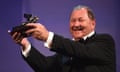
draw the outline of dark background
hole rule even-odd
[[[97,24],[96,31],[100,33],[108,33],[112,35],[115,41],[116,45],[116,57],[117,72],[120,72],[120,39],[120,34],[119,30],[120,24],[119,19],[120,13],[119,9],[120,5],[119,4],[119,0],[0,0],[0,72],[34,72],[29,66],[22,58],[20,50],[20,46],[14,43],[14,42],[11,38],[11,36],[6,32],[14,26],[19,25],[24,21],[23,14],[26,13],[32,13],[32,14],[37,16],[40,17],[39,22],[43,24],[47,27],[47,29],[63,36],[69,38],[71,38],[71,36],[69,32],[69,16],[71,12],[73,7],[79,4],[84,5],[86,5],[93,9],[93,10],[95,14]],[[32,38],[29,38],[33,45],[41,52],[46,56],[54,54],[55,53],[51,52],[43,46],[43,42],[41,42]]]

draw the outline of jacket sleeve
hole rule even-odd
[[[24,60],[30,65],[35,72],[45,72],[52,71],[54,70],[52,69],[56,67],[55,65],[58,65],[53,62],[56,62],[55,59],[56,61],[55,57],[57,56],[53,55],[55,56],[49,56],[47,57],[43,55],[37,50],[33,47],[32,47],[28,55],[28,57],[24,57],[23,55]],[[54,67],[52,68],[50,67]]]
[[[45,56],[44,56],[38,52],[35,48],[32,47],[27,57],[24,57],[23,55],[24,60],[33,68],[35,72],[40,72],[40,71],[44,72],[44,71],[46,60]]]
[[[86,58],[93,59],[104,60],[108,61],[106,60],[110,60],[113,59],[111,60],[115,59],[113,58],[115,54],[114,44],[114,40],[113,39],[110,35],[104,34],[103,35],[99,35],[94,37],[87,42],[89,43],[83,44],[79,42],[76,42],[71,40],[58,35],[54,35],[54,38],[53,38],[51,51],[56,51],[54,52],[60,53],[64,55],[70,56],[73,57],[84,58],[88,59]]]

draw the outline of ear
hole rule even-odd
[[[94,29],[96,25],[96,21],[94,20],[92,20],[92,26]]]
[[[96,20],[92,20],[92,24],[95,25],[96,25]]]

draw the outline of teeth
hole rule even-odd
[[[79,30],[83,30],[85,28],[83,27],[79,27]]]
[[[72,30],[76,31],[79,30],[83,30],[85,28],[80,26],[78,27],[72,27]]]

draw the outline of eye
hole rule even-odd
[[[78,21],[81,22],[85,21],[85,19],[81,18],[79,18]]]
[[[76,19],[71,19],[71,22],[76,22]]]

